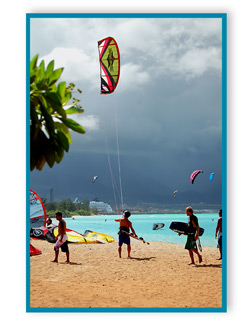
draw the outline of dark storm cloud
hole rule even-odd
[[[53,187],[60,197],[78,196],[90,199],[96,196],[107,201],[113,201],[113,196],[106,152],[105,133],[108,139],[112,168],[118,186],[118,180],[115,109],[116,110],[124,200],[133,203],[141,201],[165,202],[175,189],[179,189],[183,197],[206,202],[221,202],[221,26],[220,21],[208,19],[154,19],[117,19],[113,22],[117,28],[113,30],[120,47],[122,67],[120,79],[116,93],[109,96],[99,96],[99,70],[96,44],[99,39],[112,34],[111,21],[104,19],[104,32],[95,19],[73,20],[34,20],[32,27],[31,53],[40,52],[47,62],[54,58],[57,64],[66,67],[62,76],[77,83],[84,92],[80,97],[85,113],[74,118],[86,128],[86,135],[73,134],[73,145],[61,164],[52,169],[46,168],[41,172],[31,172],[31,184],[43,190]],[[196,185],[192,186],[189,181],[190,173],[196,169],[203,169],[205,173],[200,175]],[[100,180],[94,188],[90,181],[94,175],[98,175]],[[215,182],[210,184],[208,175],[211,171],[216,173]],[[61,37],[57,38],[59,26],[63,30]],[[85,30],[83,42],[78,41]],[[36,41],[41,36],[42,42]]]

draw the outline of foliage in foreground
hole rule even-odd
[[[46,162],[52,168],[55,162],[60,163],[63,158],[65,152],[69,152],[69,144],[72,144],[70,129],[81,134],[85,133],[84,128],[76,122],[68,117],[68,115],[85,112],[79,104],[79,100],[72,97],[75,85],[71,83],[67,86],[66,82],[61,82],[56,85],[63,71],[64,68],[54,69],[54,60],[51,61],[45,69],[44,59],[37,66],[38,54],[30,61],[30,168],[31,172],[35,168],[42,170]],[[81,94],[81,90],[76,90]],[[67,103],[72,99],[72,103]]]

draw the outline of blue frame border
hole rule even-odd
[[[226,223],[227,215],[227,14],[225,13],[27,13],[26,16],[26,211],[27,215],[26,220],[26,312],[32,313],[45,312],[51,313],[54,312],[71,312],[104,313],[108,312],[115,313],[127,312],[132,313],[144,312],[157,313],[161,313],[168,312],[172,313],[185,312],[196,312],[201,313],[205,312],[214,313],[218,313],[227,312],[227,221]],[[222,308],[30,308],[30,253],[29,246],[30,242],[29,223],[29,214],[30,170],[30,135],[29,131],[30,115],[30,99],[29,95],[30,79],[30,19],[34,18],[218,18],[222,19],[222,198],[223,220],[223,249],[222,272]]]

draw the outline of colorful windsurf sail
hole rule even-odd
[[[30,228],[34,228],[45,227],[46,225],[46,220],[47,216],[46,215],[46,211],[43,203],[41,199],[38,195],[37,193],[32,190],[30,190]]]
[[[101,94],[108,94],[113,93],[118,83],[120,72],[120,55],[118,46],[113,37],[108,37],[99,41],[98,40],[98,45],[100,65],[101,88]]]
[[[212,181],[214,177],[214,173],[211,173],[210,176],[210,181]]]
[[[193,184],[195,180],[195,179],[198,175],[199,174],[204,172],[201,170],[196,170],[191,174],[190,179],[191,183]]]

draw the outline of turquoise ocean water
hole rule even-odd
[[[133,214],[130,219],[136,232],[139,237],[143,237],[147,241],[167,242],[185,245],[186,240],[186,236],[182,235],[181,236],[169,229],[170,223],[174,221],[188,222],[188,217],[184,214],[153,214],[135,215]],[[109,215],[105,216],[81,216],[74,219],[66,218],[67,227],[82,234],[87,230],[91,230],[97,232],[110,235],[116,239],[118,239],[118,234],[117,236],[119,226],[115,219],[121,217],[116,215]],[[202,247],[203,246],[217,247],[217,241],[215,238],[215,231],[218,218],[219,218],[218,213],[204,213],[195,215],[198,217],[200,227],[204,228],[205,232],[200,238]],[[164,223],[165,225],[162,229],[156,230],[152,229],[154,223]]]

